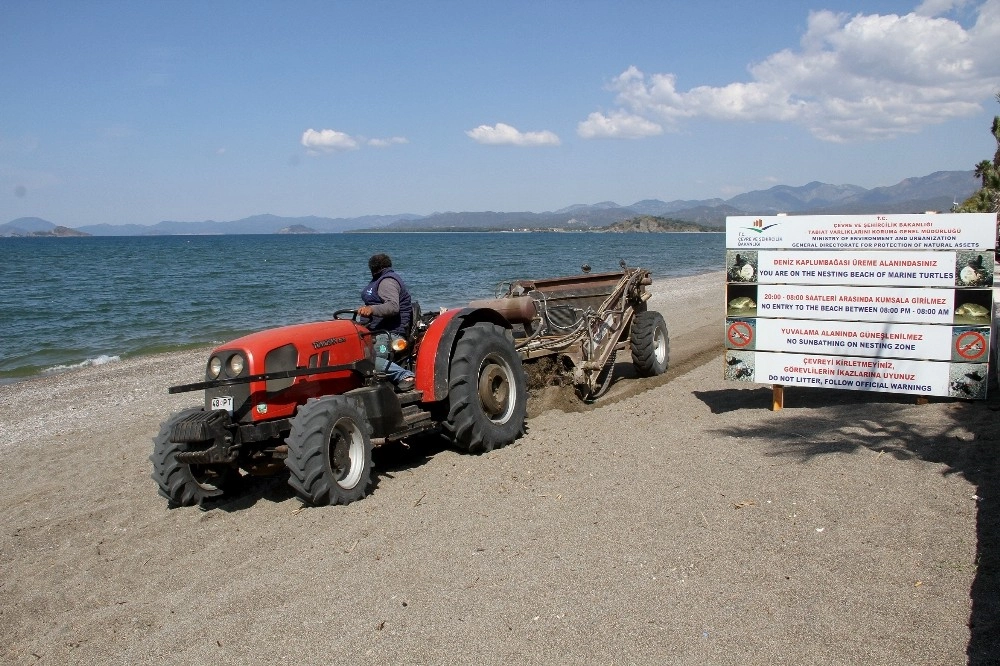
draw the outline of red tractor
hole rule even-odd
[[[526,375],[521,363],[556,356],[571,375],[581,397],[592,400],[608,389],[617,351],[629,347],[639,375],[655,375],[666,371],[669,348],[666,327],[660,314],[645,309],[649,271],[623,268],[624,272],[509,283],[506,294],[462,308],[421,316],[417,306],[409,336],[395,349],[388,348],[383,338],[360,323],[355,310],[338,310],[333,320],[281,327],[244,336],[211,351],[204,381],[170,388],[171,393],[205,390],[204,405],[173,414],[154,437],[153,478],[172,506],[196,505],[225,493],[247,475],[273,474],[286,466],[291,487],[303,502],[314,505],[345,504],[365,497],[372,485],[372,448],[433,430],[446,434],[458,449],[477,454],[510,444],[524,432],[527,396]],[[376,356],[391,357],[415,372],[414,390],[401,393],[374,368]]]

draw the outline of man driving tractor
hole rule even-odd
[[[362,292],[363,306],[357,309],[358,314],[369,319],[366,325],[369,330],[387,332],[390,338],[387,342],[390,349],[394,340],[406,338],[412,324],[413,312],[411,296],[401,276],[392,269],[391,258],[386,254],[380,253],[372,256],[368,263],[372,279]],[[386,373],[398,390],[403,391],[413,390],[415,374],[386,358],[377,357],[375,370]]]

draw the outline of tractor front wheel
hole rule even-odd
[[[449,412],[444,424],[458,448],[471,453],[484,453],[512,443],[523,433],[527,404],[526,376],[510,335],[503,327],[487,322],[479,322],[462,330],[456,344],[449,371]]]
[[[168,499],[171,506],[191,506],[198,505],[211,498],[220,496],[235,489],[241,478],[238,470],[226,465],[191,465],[177,461],[176,454],[188,451],[188,443],[170,441],[170,436],[174,425],[193,414],[205,411],[201,408],[190,408],[174,414],[162,424],[159,432],[153,441],[155,449],[149,459],[153,464],[152,478],[158,485],[160,494]]]
[[[632,323],[630,339],[633,364],[639,375],[646,377],[656,376],[661,374],[667,370],[669,363],[669,339],[666,324],[661,314],[655,311],[644,311],[636,314]]]
[[[344,396],[328,396],[317,399],[311,399],[299,409],[291,424],[291,430],[286,440],[288,450],[285,465],[290,470],[289,483],[303,502],[312,505],[347,504],[367,496],[372,484],[372,445],[370,437],[370,426],[362,411],[354,401]]]

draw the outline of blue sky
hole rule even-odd
[[[1000,86],[1000,0],[715,2],[312,2],[60,2],[3,0],[0,10],[0,221],[35,215],[66,226],[236,219],[259,213],[337,217],[464,210],[549,211],[580,202],[724,198],[778,184],[801,185],[811,181],[877,187],[940,170],[967,170],[996,150],[989,131]]]

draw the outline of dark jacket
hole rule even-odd
[[[405,335],[409,333],[413,313],[411,297],[403,279],[390,268],[386,268],[368,284],[362,292],[362,299],[365,305],[372,306],[374,311],[370,320],[366,326],[371,330],[385,330],[400,335]],[[390,313],[378,314],[380,308],[376,307],[385,303],[385,301],[378,293],[382,282],[387,279],[395,280],[399,286],[398,310]]]

